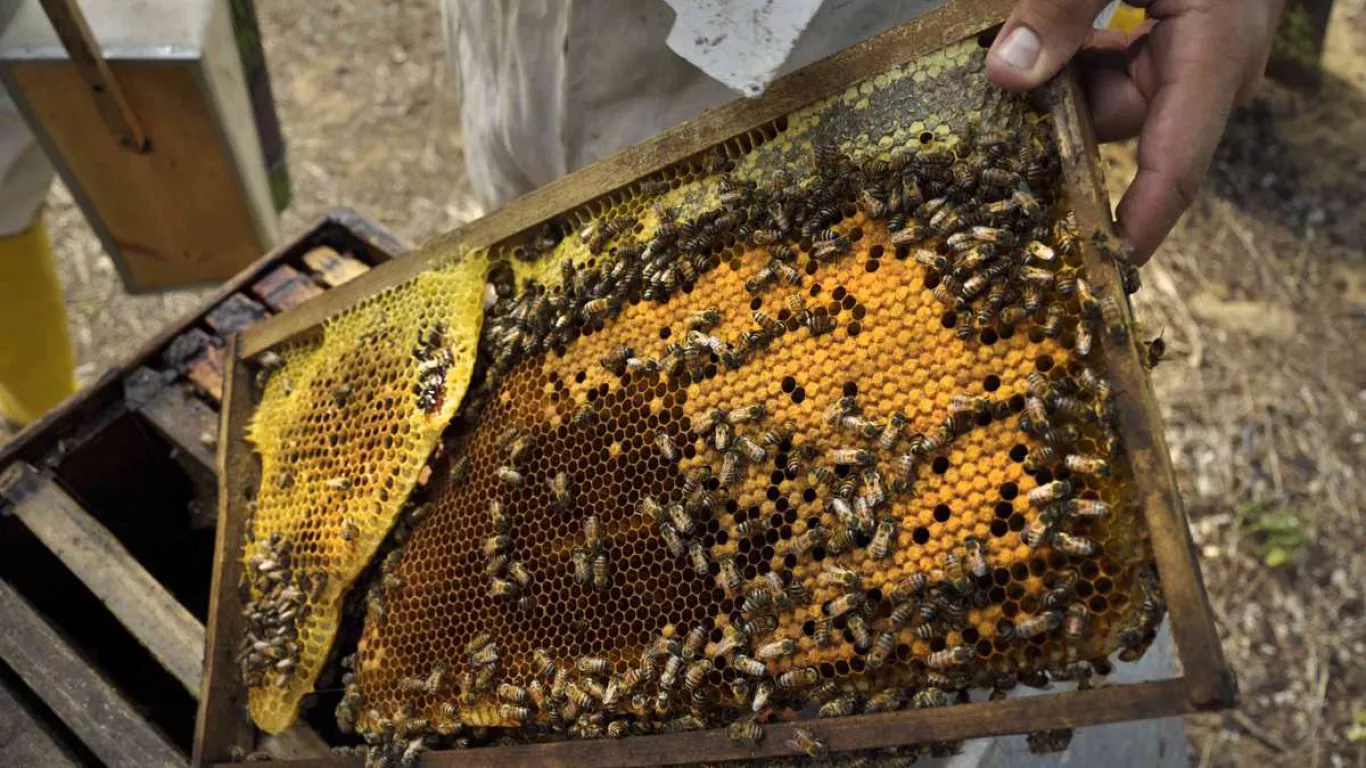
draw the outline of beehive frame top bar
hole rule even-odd
[[[1105,350],[1122,406],[1119,415],[1133,462],[1153,471],[1139,472],[1146,513],[1186,668],[1190,697],[1172,704],[1173,711],[1225,703],[1232,693],[1212,630],[1166,458],[1153,417],[1152,399],[1132,344]],[[607,161],[516,203],[507,209],[446,238],[387,273],[388,277],[338,305],[313,307],[312,317],[299,317],[260,332],[254,342],[264,349],[278,339],[298,336],[323,317],[417,271],[458,240],[464,245],[487,245],[536,226],[546,213],[557,214],[579,202],[594,199],[644,174],[687,157],[750,128],[733,115],[714,114],[649,143]],[[891,61],[912,57],[974,32],[999,13],[1004,3],[958,5],[957,9],[988,14],[967,20],[944,11],[872,41],[835,59],[846,67],[806,75],[833,90],[883,70]],[[1108,213],[1096,182],[1094,150],[1072,81],[1064,80],[1053,88],[1054,112],[1073,205],[1084,230],[1108,228]],[[1046,707],[1016,723],[1021,731],[1123,717],[1122,695],[1108,690],[1099,700],[1119,702],[1114,710],[1086,704],[1078,697],[1073,708],[1060,702],[1057,713]],[[637,764],[621,757],[634,751],[628,747],[576,745],[564,753],[591,757],[593,763]],[[1112,266],[1087,247],[1086,265],[1102,294],[1119,295]],[[790,112],[795,97],[786,81],[775,86],[774,107],[767,98],[751,105],[757,114],[780,116]],[[1167,683],[1135,687],[1131,717],[1158,715],[1154,698],[1144,699],[1144,692],[1175,690]],[[872,724],[865,716],[821,724],[822,733],[851,733]],[[718,747],[716,751],[693,755],[690,759],[745,755]],[[547,748],[518,748],[505,756],[529,758]],[[764,754],[777,754],[781,738],[765,747]],[[903,713],[894,717],[926,719],[927,713]],[[870,746],[866,734],[863,741],[850,741],[849,746]],[[831,737],[832,748],[844,748],[840,738]],[[547,198],[567,204],[554,210]],[[986,728],[966,735],[983,735],[996,731]],[[960,708],[953,708],[939,718],[956,715]],[[487,759],[497,759],[500,752],[488,752]],[[892,49],[898,56],[876,55]],[[253,338],[243,339],[250,352]],[[232,434],[240,439],[240,422]]]

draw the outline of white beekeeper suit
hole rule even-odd
[[[478,201],[489,210],[572,171],[698,115],[703,110],[761,90],[767,74],[791,72],[943,4],[943,0],[487,0],[443,0],[448,54],[462,90],[462,126],[467,168]],[[1179,718],[1081,729],[1063,755],[1030,755],[1022,737],[973,740],[956,757],[926,763],[964,768],[1047,765],[1186,766],[1184,730]],[[1110,682],[1130,682],[1171,677],[1171,635],[1165,628],[1139,664],[1119,665]],[[734,91],[707,73],[737,84]]]

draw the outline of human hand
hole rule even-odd
[[[1083,80],[1098,139],[1106,142],[1140,135],[1137,174],[1117,207],[1118,227],[1134,249],[1136,263],[1145,263],[1189,205],[1203,180],[1232,108],[1249,102],[1260,85],[1283,0],[1131,0],[1130,5],[1146,6],[1148,20],[1131,34],[1092,31],[1092,22],[1106,0],[1021,0],[997,37],[986,60],[987,73],[996,84],[1011,91],[1029,90],[1046,82],[1081,50]]]

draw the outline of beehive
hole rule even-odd
[[[1061,183],[1047,110],[985,82],[982,49],[969,40],[884,73],[493,249],[466,253],[346,313],[271,375],[252,430],[264,471],[246,557],[251,607],[292,634],[279,609],[306,617],[281,673],[252,679],[252,714],[266,731],[285,727],[328,653],[340,599],[406,502],[423,513],[368,586],[368,617],[338,719],[384,749],[399,750],[434,735],[464,739],[466,726],[515,728],[522,738],[608,735],[719,726],[819,705],[825,715],[950,703],[971,687],[995,690],[1103,672],[1112,651],[1132,659],[1149,643],[1163,608],[1107,388],[1098,334],[1126,335],[1116,308],[1090,294]],[[327,582],[281,603],[280,548],[286,549],[290,580],[323,569]],[[437,471],[410,499],[426,462]],[[480,327],[485,276],[493,290]]]

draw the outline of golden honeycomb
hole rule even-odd
[[[376,745],[380,762],[496,726],[530,739],[628,734],[731,725],[743,740],[748,721],[819,707],[822,716],[950,703],[967,691],[1090,677],[1115,650],[1132,659],[1149,641],[1163,608],[1110,407],[1099,334],[1123,335],[1109,301],[1090,295],[1063,193],[1047,111],[986,83],[982,49],[971,39],[888,71],[489,251],[466,253],[332,322],[316,345],[288,353],[269,381],[251,433],[264,462],[249,562],[257,604],[282,605],[260,564],[285,548],[295,567],[327,570],[325,594],[309,615],[298,671],[277,691],[266,678],[250,689],[257,724],[280,727],[328,653],[341,595],[379,545],[403,503],[422,511],[412,531],[393,544],[368,592],[368,613],[337,718]],[[437,407],[422,398],[422,373],[447,346],[453,349]],[[339,491],[327,481],[343,468],[359,480]],[[497,293],[478,325],[485,279]],[[340,526],[350,518],[364,535],[345,542]],[[430,457],[431,481],[409,497]],[[339,403],[334,389],[347,381],[354,389]]]

